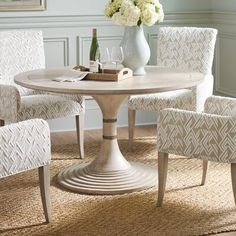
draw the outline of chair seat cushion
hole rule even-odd
[[[192,110],[193,109],[191,100],[193,96],[193,92],[191,90],[187,89],[183,89],[181,90],[176,90],[174,91],[157,93],[144,95],[136,95],[130,96],[128,103],[129,110],[130,109],[134,110],[155,111],[159,111],[165,108],[179,108],[188,110]]]
[[[37,94],[39,95],[35,95],[23,96],[21,98],[21,105],[20,109],[18,113],[18,121],[35,118],[50,119],[58,118],[67,116],[71,116],[78,115],[82,112],[83,108],[81,104],[77,101],[73,100],[69,97],[65,97],[61,96],[44,94]]]

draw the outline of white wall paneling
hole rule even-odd
[[[218,93],[236,97],[236,76],[235,78],[236,72],[235,68],[236,56],[236,34],[222,34],[222,32],[219,36],[217,46],[217,53],[215,69],[215,89]]]
[[[157,50],[157,34],[148,34],[147,36],[147,40],[150,46],[151,54],[149,62],[149,65],[156,65],[157,63],[157,52],[156,54]]]
[[[215,93],[217,94],[229,96],[236,97],[236,77],[235,79],[236,71],[235,63],[236,59],[236,12],[230,12],[232,11],[224,12],[217,12],[213,11],[211,15],[212,26],[218,29],[219,31],[217,46],[216,51],[215,66],[214,64],[215,70]]]
[[[44,38],[44,43],[45,53],[46,63],[47,67],[58,67],[69,66],[69,38],[67,37],[63,38],[57,37],[53,38]]]
[[[89,37],[77,37],[77,39],[79,51],[80,52],[78,56],[79,59],[77,64],[88,65],[89,61],[89,54],[91,42],[91,36],[87,36]],[[100,49],[104,48],[105,47],[111,48],[114,46],[118,46],[122,38],[122,36],[115,36],[109,35],[111,36],[98,36],[98,38]]]

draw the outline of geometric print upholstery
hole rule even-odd
[[[205,111],[206,113],[219,115],[236,117],[236,98],[232,98],[217,96],[212,96],[208,98],[205,104]]]
[[[18,89],[14,86],[10,85],[6,85],[0,84],[0,119],[9,121],[10,122],[17,122],[17,114],[21,104],[21,98]]]
[[[165,108],[170,108],[174,107],[177,108],[179,107],[187,110],[191,110],[190,103],[191,105],[191,101],[192,91],[189,89],[181,89],[183,90],[178,90],[174,91],[157,93],[153,94],[141,95],[132,95],[128,102],[129,108],[129,109],[136,110],[154,111],[161,110]]]
[[[208,28],[182,27],[161,27],[159,31],[158,38],[157,61],[157,65],[160,66],[175,68],[185,71],[192,71],[199,72],[203,74],[210,74],[213,72],[211,70],[213,61],[215,45],[217,30]]]
[[[17,116],[17,120],[20,121],[26,120],[32,118],[36,118],[51,119],[69,116],[79,115],[82,111],[83,107],[83,104],[77,105],[80,104],[76,101],[69,98],[71,97],[56,96],[54,95],[44,94],[40,94],[36,95],[32,95],[26,96],[21,97],[21,106],[18,112]]]
[[[205,112],[211,107],[217,108],[217,114],[200,113],[189,111],[173,109],[165,109],[161,111],[158,120],[158,139],[157,144],[158,152],[176,154],[210,161],[230,163],[236,163],[236,118],[224,112],[232,108],[236,109],[236,99],[218,97],[212,96],[206,100],[205,106],[207,110]],[[222,109],[222,114],[219,110],[220,106]],[[231,107],[228,107],[229,103]]]
[[[0,34],[0,83],[2,84],[13,85],[17,87],[19,91],[21,96],[32,94],[32,90],[25,88],[14,83],[14,76],[19,73],[37,69],[41,69],[45,68],[45,61],[43,41],[42,31],[34,31],[30,30],[24,31],[14,30],[16,31],[1,31]]]
[[[195,89],[198,87],[191,87],[192,93],[185,93],[186,89],[181,92],[172,91],[158,94],[146,95],[130,96],[128,103],[129,109],[134,110],[159,111],[164,108],[175,108],[202,111],[204,103],[206,98],[212,95],[213,89],[213,79],[211,74],[217,31],[218,30],[206,28],[184,27],[161,27],[159,30],[158,36],[157,65],[163,67],[167,67],[184,71],[191,71],[203,73],[210,80],[206,80],[199,86],[205,89]],[[173,101],[175,98],[176,102]]]
[[[19,73],[37,69],[41,69],[45,68],[45,61],[43,41],[43,36],[41,31],[27,30],[24,31],[15,30],[11,31],[4,31],[0,32],[0,119],[10,123],[32,118],[50,119],[71,116],[80,115],[84,108],[84,98],[78,95],[50,94],[47,94],[41,91],[35,91],[25,88],[14,83],[14,76]]]
[[[46,165],[50,163],[51,157],[50,134],[48,125],[45,121],[38,119],[21,122],[16,124],[7,125],[0,128],[0,178],[1,178]]]

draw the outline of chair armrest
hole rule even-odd
[[[236,100],[235,98],[231,98],[218,96],[211,96],[206,100],[205,105],[204,111],[207,113],[212,114],[216,114],[226,116],[232,116],[236,117]]]
[[[10,85],[0,84],[0,119],[5,120],[12,122],[16,122],[17,120],[17,113],[20,108],[21,100],[20,94],[18,90],[15,86]]]
[[[165,109],[160,112],[158,130],[158,151],[165,153],[169,153],[202,159],[212,161],[228,162],[229,163],[236,162],[236,119],[231,117],[215,115],[211,114],[199,113],[174,109]]]
[[[0,178],[21,172],[31,169],[37,168],[45,165],[50,162],[51,157],[50,144],[50,133],[48,125],[44,120],[37,119],[33,120],[29,120],[15,124],[8,125],[0,128]]]
[[[207,98],[213,94],[213,89],[214,79],[213,75],[209,74],[207,75],[205,75],[203,80],[201,83],[194,87],[192,87],[193,95],[193,99],[195,99],[195,101],[193,101],[193,103],[195,106],[193,109],[194,111],[201,112],[204,110],[204,105]]]

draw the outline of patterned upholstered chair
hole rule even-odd
[[[162,205],[167,177],[168,159],[168,153],[172,154],[181,155],[204,160],[205,166],[203,170],[202,184],[205,183],[208,161],[227,163],[231,163],[231,172],[233,189],[235,202],[236,202],[236,99],[212,96],[206,99],[204,113],[199,113],[190,111],[174,109],[165,109],[160,112],[158,134],[158,172],[159,179],[158,198],[158,206]]]
[[[45,68],[45,60],[43,42],[42,32],[38,31],[32,31],[1,31],[0,34],[0,126],[4,125],[5,122],[11,123],[34,118],[52,119],[69,116],[75,116],[76,120],[77,134],[81,159],[84,155],[83,140],[84,99],[80,96],[72,95],[62,95],[48,94],[41,92],[33,91],[14,84],[14,76],[18,73],[36,69]]]
[[[36,119],[22,122],[15,124],[10,124],[0,128],[0,179],[9,176],[22,172],[37,168],[38,168],[39,172],[40,188],[41,195],[46,221],[49,222],[51,221],[51,214],[49,194],[50,180],[49,169],[49,165],[51,158],[50,137],[50,133],[49,128],[46,121]]]
[[[204,82],[196,87],[174,91],[143,95],[139,95],[131,96],[128,101],[129,138],[129,147],[132,149],[134,133],[135,119],[136,110],[149,111],[159,111],[165,108],[176,108],[190,110],[202,111],[206,98],[212,95],[213,87],[212,65],[217,32],[217,30],[205,28],[169,27],[163,27],[159,29],[158,40],[157,65],[167,67],[179,69],[185,71],[193,71],[202,73],[206,75]]]

